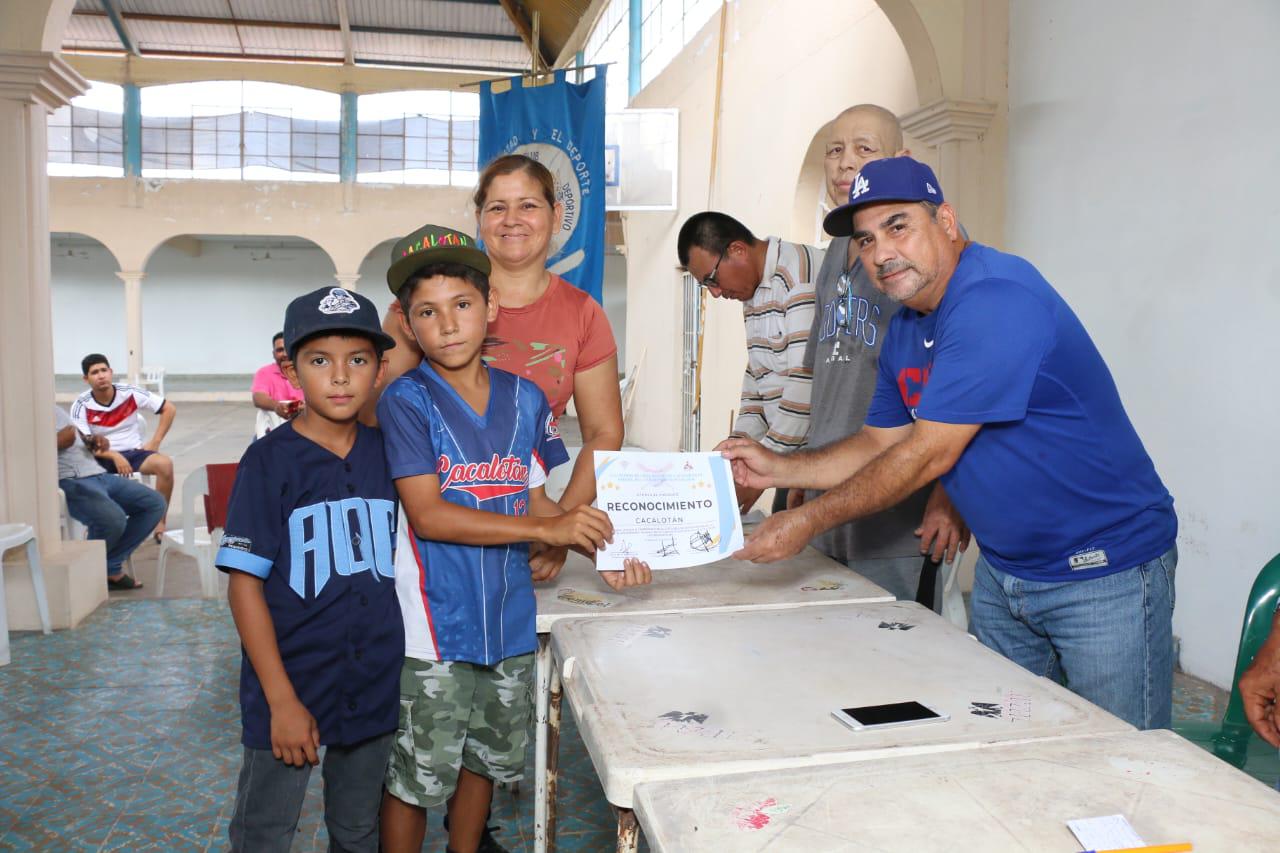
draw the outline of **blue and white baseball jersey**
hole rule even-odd
[[[548,471],[569,459],[543,392],[532,382],[490,367],[490,397],[482,418],[424,361],[418,368],[396,379],[383,394],[377,408],[392,479],[432,474],[438,475],[442,497],[456,505],[507,515],[528,515],[528,487],[541,485]],[[490,665],[512,656],[531,652],[536,648],[535,601],[528,562],[528,543],[476,546],[418,538],[408,523],[402,523],[398,550],[397,587],[405,625],[406,655],[420,659],[459,661]]]
[[[244,572],[264,580],[263,592],[271,615],[283,664],[299,699],[317,721],[322,744],[349,745],[396,729],[399,704],[399,673],[404,659],[403,628],[393,580],[398,503],[385,459],[381,432],[359,425],[355,442],[345,460],[301,435],[288,423],[248,446],[237,470],[224,533],[215,562],[221,570]],[[246,654],[242,661],[240,693],[244,746],[270,749],[270,712],[259,680]]]

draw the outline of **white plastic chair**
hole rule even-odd
[[[164,385],[165,369],[162,367],[150,367],[144,366],[142,369],[142,378],[140,384],[143,388],[155,387],[157,393],[161,398],[165,397]]]
[[[70,514],[65,490],[58,488],[60,508],[60,520],[61,538],[65,541],[87,539],[87,527]]]
[[[44,634],[50,634],[52,630],[37,538],[33,526],[23,523],[0,524],[0,562],[7,550],[25,545],[28,562],[30,568],[36,601]],[[3,591],[3,578],[0,572],[0,608],[5,606]]]
[[[186,477],[182,485],[182,501],[183,527],[178,530],[166,530],[162,535],[158,559],[156,596],[162,595],[165,576],[167,556],[173,551],[192,557],[197,561],[203,597],[210,598],[217,597],[217,574],[214,562],[217,545],[222,533],[221,529],[209,530],[206,526],[196,527],[194,523],[197,499],[208,494],[208,476],[205,467],[201,466]]]

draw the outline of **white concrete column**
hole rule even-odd
[[[142,376],[143,354],[142,325],[142,300],[141,283],[146,273],[139,271],[119,271],[115,274],[124,282],[125,290],[126,339],[128,357],[128,374],[130,384],[139,384]]]
[[[956,209],[962,222],[972,237],[988,244],[999,242],[1003,235],[992,211],[994,206],[983,196],[987,178],[981,141],[997,110],[997,105],[986,100],[964,100],[943,98],[901,117],[902,128],[909,135],[937,149],[938,176],[946,198]]]
[[[87,89],[88,82],[54,53],[0,50],[0,401],[0,520],[28,522],[37,529],[51,618],[55,628],[73,627],[107,598],[103,541],[61,542],[53,406],[54,401],[46,128],[47,114]],[[31,629],[40,626],[29,573],[19,568],[3,573],[4,603],[10,628]],[[20,561],[20,553],[10,552],[5,564]]]
[[[335,277],[341,287],[354,291],[358,288],[356,286],[360,277],[359,273],[336,273]]]
[[[0,50],[0,316],[0,318],[0,398],[4,401],[0,415],[0,520],[31,523],[36,527],[42,544],[48,550],[59,538],[55,440],[52,410],[54,400],[49,250],[46,115],[87,89],[88,82],[54,53]]]

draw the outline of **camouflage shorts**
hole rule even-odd
[[[491,667],[461,662],[435,662],[406,657],[401,671],[399,721],[386,778],[387,791],[404,802],[426,808],[441,806],[454,794],[460,766],[498,782],[511,782],[522,778],[532,707],[533,654],[526,654],[506,659]]]

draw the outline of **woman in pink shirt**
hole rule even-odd
[[[554,179],[547,167],[524,155],[512,154],[496,158],[482,172],[474,198],[479,234],[492,264],[490,282],[500,306],[497,320],[490,324],[483,357],[490,365],[532,379],[546,394],[554,414],[560,418],[573,398],[582,438],[582,449],[560,503],[566,509],[592,502],[595,497],[593,451],[620,449],[624,436],[618,378],[616,343],[601,304],[546,268],[552,239],[562,220],[563,208],[556,200]],[[418,364],[422,356],[414,341],[405,339],[395,313],[401,310],[393,301],[383,329],[397,340],[397,346],[387,352],[389,363],[384,385]]]

